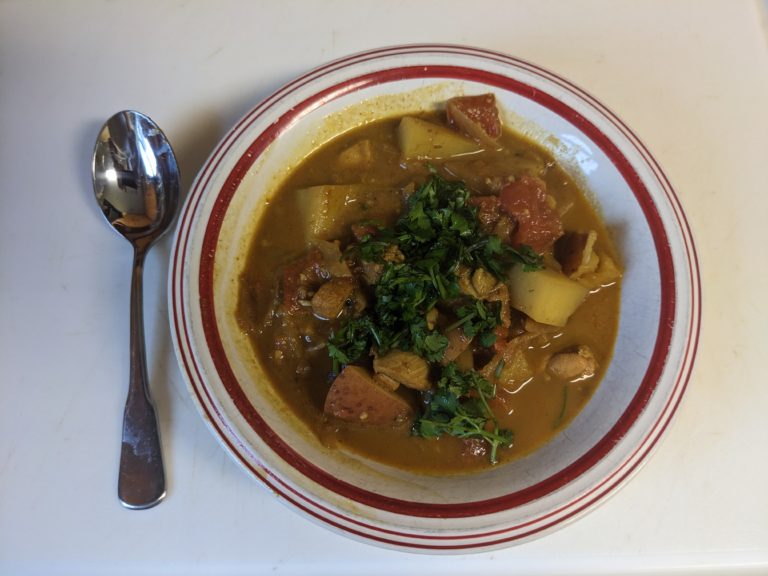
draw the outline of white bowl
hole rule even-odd
[[[507,55],[459,46],[419,45],[375,50],[335,61],[298,78],[255,107],[223,139],[200,172],[183,208],[173,249],[169,294],[174,347],[191,392],[207,425],[235,460],[292,508],[336,531],[375,544],[412,551],[461,553],[501,547],[536,537],[563,525],[596,506],[621,486],[649,456],[670,422],[685,391],[697,347],[700,318],[700,283],[695,250],[685,216],[668,180],[646,148],[621,120],[588,94],[553,73]],[[238,279],[246,251],[267,198],[298,160],[335,134],[377,117],[429,108],[452,95],[494,92],[509,124],[545,145],[593,195],[616,239],[625,267],[618,335],[612,363],[595,394],[575,420],[551,442],[523,459],[475,475],[435,478],[395,470],[322,446],[289,411],[268,384],[247,340],[234,321]]]

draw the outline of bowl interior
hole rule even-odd
[[[551,527],[585,509],[619,485],[642,462],[666,426],[684,390],[695,350],[698,292],[692,244],[673,192],[648,152],[616,117],[582,92],[557,77],[519,61],[463,50],[419,52],[407,49],[380,56],[353,57],[297,79],[246,115],[217,148],[198,178],[184,212],[175,249],[171,291],[176,347],[192,392],[214,433],[240,463],[304,512],[333,526],[357,534],[361,526],[377,535],[376,540],[407,547],[406,540],[446,531],[492,542],[506,542]],[[342,132],[375,119],[434,108],[452,96],[494,92],[505,124],[546,147],[593,198],[616,242],[625,269],[617,338],[612,361],[596,393],[571,424],[550,442],[528,456],[478,474],[439,477],[408,473],[321,444],[290,411],[271,385],[235,318],[240,278],[246,254],[266,203],[292,168],[317,147]]]
[[[213,284],[217,323],[224,348],[236,379],[247,398],[270,427],[309,462],[333,476],[346,478],[352,485],[365,485],[377,493],[406,500],[449,503],[483,500],[526,489],[574,463],[596,445],[617,422],[635,396],[642,380],[626,376],[643,373],[652,353],[658,321],[659,273],[651,232],[629,186],[604,152],[582,131],[540,105],[512,92],[496,92],[502,109],[509,112],[504,121],[547,147],[593,195],[616,239],[626,266],[619,330],[614,360],[593,398],[575,420],[558,438],[525,458],[471,477],[471,485],[464,477],[437,477],[416,475],[378,465],[354,455],[323,447],[291,413],[266,381],[265,373],[255,360],[249,342],[234,319],[243,258],[267,201],[291,166],[329,138],[371,119],[434,108],[452,95],[486,93],[488,85],[469,81],[445,81],[424,85],[422,78],[374,86],[367,90],[350,93],[305,110],[290,121],[292,125],[267,147],[238,183],[223,221],[215,255]],[[643,302],[642,314],[632,303]],[[251,435],[247,427],[241,432]]]

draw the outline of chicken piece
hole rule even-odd
[[[469,347],[472,341],[472,338],[467,337],[461,327],[457,327],[446,332],[445,335],[448,340],[448,344],[445,350],[441,363],[445,365],[455,360]]]
[[[365,298],[358,288],[354,280],[348,277],[333,278],[321,286],[316,292],[311,300],[312,311],[318,318],[328,320],[339,317],[343,312],[353,316],[358,315],[366,306]]]
[[[489,295],[496,289],[500,282],[489,272],[480,266],[472,272],[471,282],[475,291],[481,299],[488,299]]]
[[[345,421],[363,423],[376,426],[401,425],[411,419],[414,412],[412,407],[405,399],[377,384],[370,373],[363,368],[357,366],[349,365],[337,376],[327,394],[324,406],[324,412],[329,415]]]
[[[456,277],[460,293],[477,298],[479,297],[472,283],[472,270],[466,266],[462,265],[457,268]]]
[[[579,283],[591,289],[595,289],[612,285],[622,277],[622,271],[613,259],[606,254],[599,254],[599,261],[595,272],[585,274],[578,279]]]
[[[429,389],[431,385],[429,378],[429,363],[414,353],[395,349],[382,356],[375,354],[373,362],[373,368],[375,373],[383,374],[410,388],[421,391]]]
[[[507,287],[504,283],[499,281],[490,273],[482,268],[478,268],[472,272],[466,267],[459,267],[457,274],[457,282],[461,293],[476,298],[488,301],[498,301],[501,305],[500,315],[503,327],[508,328],[511,323],[511,308],[509,300],[509,291]]]
[[[383,273],[384,265],[380,263],[367,261],[361,261],[359,268],[362,277],[369,286],[372,286],[378,283]]]
[[[585,345],[580,345],[573,351],[569,351],[557,353],[552,356],[547,363],[547,370],[555,376],[564,380],[574,381],[581,380],[594,376],[597,370],[598,366],[597,362],[590,348]]]
[[[405,256],[396,244],[390,244],[382,254],[382,259],[386,262],[397,263],[401,263],[405,262]]]
[[[572,278],[577,279],[585,274],[595,272],[599,262],[599,257],[594,251],[594,246],[597,239],[597,234],[594,230],[588,233],[570,232],[565,234],[556,241],[554,247],[554,254],[561,267],[563,273]]]

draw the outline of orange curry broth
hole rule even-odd
[[[491,466],[487,454],[476,451],[477,444],[450,437],[428,439],[412,436],[409,424],[398,428],[377,428],[342,422],[323,414],[323,404],[330,385],[331,362],[324,347],[303,354],[301,359],[274,358],[275,326],[265,322],[275,304],[280,270],[303,253],[308,247],[307,232],[297,228],[298,190],[315,185],[360,183],[396,189],[423,182],[430,172],[425,162],[401,162],[397,141],[397,117],[368,124],[341,135],[319,148],[298,166],[269,201],[252,242],[242,276],[237,315],[241,327],[249,335],[253,349],[274,387],[295,413],[322,442],[382,463],[420,473],[449,474],[477,471]],[[529,454],[559,433],[589,401],[599,382],[611,357],[618,321],[620,282],[591,292],[566,325],[550,337],[534,340],[524,353],[535,374],[531,380],[511,391],[498,386],[492,405],[501,427],[514,431],[513,446],[498,450],[501,463]],[[502,150],[429,163],[448,178],[465,180],[471,192],[487,193],[482,187],[487,176],[535,173],[546,182],[548,193],[556,199],[558,206],[569,206],[562,219],[565,231],[597,231],[597,248],[617,259],[607,231],[594,207],[575,183],[544,149],[524,137],[506,129],[501,138]],[[591,347],[600,366],[593,377],[574,383],[563,382],[545,371],[546,360],[554,352],[583,343]],[[336,166],[340,152],[363,139],[372,142],[373,163],[364,169],[343,169]],[[328,334],[332,323],[314,319],[312,340],[316,347]],[[432,122],[443,122],[438,115],[423,115]]]

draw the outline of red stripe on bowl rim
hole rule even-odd
[[[663,367],[672,328],[669,322],[661,322],[651,365],[635,398],[609,434],[580,460],[547,480],[518,492],[485,501],[468,503],[467,507],[417,503],[382,497],[330,477],[287,447],[272,433],[246,400],[230,369],[219,338],[212,305],[212,266],[219,229],[232,193],[253,161],[300,111],[353,90],[394,79],[421,77],[478,80],[528,97],[563,117],[592,138],[613,162],[632,189],[652,229],[662,275],[662,318],[674,320],[674,302],[664,296],[674,296],[674,271],[664,228],[650,196],[633,167],[603,133],[574,110],[542,91],[505,76],[465,67],[443,66],[420,66],[384,70],[347,80],[308,99],[260,135],[240,158],[228,176],[214,207],[214,215],[205,231],[200,274],[201,311],[214,361],[225,385],[242,414],[267,444],[293,466],[312,473],[308,477],[319,484],[364,504],[392,512],[436,518],[475,516],[505,510],[540,497],[569,482],[593,466],[628,429],[644,409]],[[580,502],[584,503],[553,523],[559,523],[592,505],[632,473],[655,445],[677,407],[690,375],[686,362],[692,361],[698,344],[699,286],[697,259],[689,234],[688,224],[671,187],[652,156],[624,124],[589,95],[562,79],[533,65],[500,54],[449,46],[451,52],[488,58],[527,69],[551,80],[588,101],[624,134],[637,149],[660,180],[683,233],[689,265],[689,279],[693,287],[689,344],[674,388],[664,412],[634,452],[601,483],[560,508],[525,524],[533,524],[566,510]],[[182,342],[182,332],[188,350],[192,350],[184,309],[180,304],[184,279],[177,267],[187,250],[192,218],[199,206],[202,196],[219,164],[240,134],[283,95],[297,89],[325,72],[365,59],[366,55],[356,55],[344,60],[334,62],[291,83],[244,118],[222,142],[201,173],[185,210],[174,254],[172,294],[176,342]],[[357,521],[318,504],[267,471],[267,475],[284,486],[281,491],[240,455],[219,426],[224,420],[217,410],[193,356],[187,357],[181,346],[177,347],[191,384],[197,381],[208,399],[202,398],[198,386],[192,386],[198,402],[219,434],[239,460],[270,487],[303,511],[329,524],[338,524],[322,514],[328,514],[368,529],[403,537],[454,540],[456,536],[427,536],[385,529]],[[461,536],[473,539],[508,533],[526,525]],[[410,53],[422,51],[433,53],[447,47],[421,46],[402,49]],[[492,545],[527,536],[522,534],[491,542],[467,544],[468,547]],[[397,48],[367,53],[370,59],[398,52]],[[285,489],[321,511],[316,513],[289,496]],[[533,533],[548,529],[550,525],[536,527]],[[249,446],[239,446],[250,453]],[[400,540],[389,544],[402,545]],[[354,532],[348,526],[343,531]],[[373,538],[365,532],[362,537]],[[231,437],[238,437],[231,429]]]

